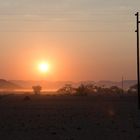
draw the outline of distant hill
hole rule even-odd
[[[98,85],[102,86],[103,85],[107,87],[115,86],[122,87],[122,81],[116,82],[118,81],[101,81],[97,82],[97,86]],[[124,89],[127,89],[133,85],[134,85],[138,82],[135,80],[124,80],[123,83]]]
[[[0,89],[5,90],[5,89],[8,90],[13,89],[11,90],[16,89],[21,89],[21,86],[18,85],[6,80],[2,79],[0,79]]]
[[[31,86],[38,85],[39,85],[43,87],[43,89],[52,90],[56,90],[62,87],[66,84],[70,84],[75,87],[79,86],[82,83],[86,84],[90,83],[101,86],[105,85],[103,86],[107,87],[116,86],[121,87],[122,85],[122,81],[100,81],[96,82],[92,81],[83,81],[79,82],[63,81],[28,81],[16,80],[12,80],[14,81],[9,81],[24,88],[25,89],[30,89],[33,87]],[[136,84],[137,81],[135,80],[124,80],[124,89],[128,89],[131,86],[135,84]]]
[[[52,81],[54,82],[50,81],[32,81],[28,80],[30,81],[16,80],[11,80],[13,81],[9,81],[24,88],[25,89],[32,89],[32,86],[38,85],[42,86],[43,89],[50,90],[56,90],[62,87],[66,84],[70,84],[75,86],[76,85],[78,84],[68,81]]]

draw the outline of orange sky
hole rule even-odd
[[[15,80],[19,79],[22,80],[43,80],[62,81],[101,80],[121,80],[122,74],[127,79],[136,79],[136,50],[135,19],[134,13],[139,9],[140,1],[136,0],[132,5],[131,1],[124,2],[120,0],[117,1],[109,0],[110,3],[106,3],[102,0],[86,0],[78,0],[79,3],[68,0],[61,0],[61,3],[57,3],[56,0],[51,1],[49,0],[47,2],[43,0],[39,3],[37,0],[33,1],[31,0],[23,2],[16,0],[12,2],[7,0],[7,3],[0,1],[1,8],[0,23],[0,31],[12,31],[10,32],[0,32],[0,62],[1,66],[0,71],[0,78]],[[47,61],[50,65],[49,73],[43,74],[38,71],[38,63],[42,61]]]

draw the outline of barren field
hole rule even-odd
[[[2,97],[0,97],[0,140],[136,140],[140,139],[140,111],[137,107],[137,96],[126,96],[122,97],[114,96],[105,96],[107,97],[93,96],[82,97],[76,96],[55,96],[39,95],[41,96],[28,95],[30,98],[30,100],[24,100],[25,95],[11,95]]]

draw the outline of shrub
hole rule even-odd
[[[57,92],[61,94],[70,95],[74,93],[75,91],[75,90],[72,86],[71,84],[66,84],[64,87],[60,88]]]
[[[90,92],[89,86],[87,85],[81,84],[76,90],[76,95],[83,96],[87,96]]]

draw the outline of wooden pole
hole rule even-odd
[[[139,15],[138,11],[135,15],[137,20],[137,31],[136,29],[137,37],[137,86],[138,90],[137,88],[138,92],[138,107],[140,110],[140,79],[139,75],[140,77],[139,70],[139,23],[140,23],[139,19]]]

